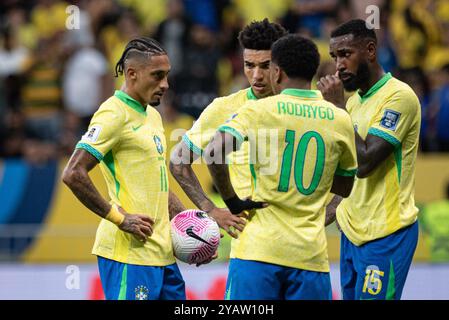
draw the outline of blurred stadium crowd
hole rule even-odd
[[[87,128],[90,118],[102,101],[113,94],[113,90],[119,88],[124,78],[114,78],[114,68],[127,42],[134,37],[145,35],[157,38],[168,52],[171,60],[170,90],[160,107],[167,133],[179,128],[188,129],[206,106],[217,96],[224,95],[248,86],[242,72],[243,66],[237,35],[243,26],[253,20],[267,18],[279,22],[291,32],[297,32],[313,38],[319,46],[322,61],[318,76],[336,72],[328,53],[329,32],[340,23],[354,17],[367,17],[366,6],[373,5],[380,7],[380,28],[378,34],[380,60],[385,70],[411,85],[419,97],[422,107],[421,152],[449,152],[449,31],[449,1],[445,0],[187,0],[97,0],[93,1],[81,0],[66,1],[48,0],[1,0],[0,7],[0,157],[23,157],[33,163],[40,163],[71,154],[76,143]],[[80,10],[79,29],[70,30],[65,26],[70,13],[66,8],[75,4]],[[168,151],[178,139],[168,136]]]

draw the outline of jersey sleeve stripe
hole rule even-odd
[[[232,135],[237,139],[239,143],[243,143],[245,140],[245,138],[235,129],[231,127],[227,126],[222,126],[218,128],[218,131],[223,132],[224,132],[228,133]]]
[[[249,166],[250,168],[250,172],[253,179],[254,187],[255,189],[257,186],[257,178],[254,166],[255,165],[251,163]]]
[[[93,156],[100,162],[103,160],[103,155],[97,150],[93,147],[88,144],[79,142],[76,146],[75,149],[82,149],[88,152]]]
[[[335,175],[347,177],[354,177],[356,175],[357,169],[349,170],[345,170],[338,167],[337,168],[335,174]]]
[[[401,144],[401,142],[397,139],[391,135],[383,131],[376,128],[370,128],[367,133],[381,138],[385,140],[394,146],[395,148],[400,146]]]
[[[192,152],[202,157],[203,151],[201,148],[197,146],[190,140],[186,134],[185,133],[182,137],[182,140],[188,147]]]

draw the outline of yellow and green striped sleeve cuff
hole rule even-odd
[[[245,141],[245,137],[242,135],[235,129],[231,127],[227,126],[220,126],[217,131],[224,132],[228,133],[234,136],[240,144],[244,142]]]
[[[86,151],[96,158],[100,163],[103,159],[103,155],[97,150],[93,147],[88,144],[80,142],[78,142],[75,148],[76,149],[82,149]]]
[[[203,152],[203,150],[199,147],[194,144],[188,137],[185,133],[182,137],[182,141],[186,144],[191,151],[197,155],[202,156]]]
[[[391,144],[396,148],[400,146],[401,144],[401,142],[393,136],[383,131],[376,128],[370,128],[367,133],[381,138],[385,140]]]
[[[338,167],[337,168],[335,174],[335,175],[347,177],[354,177],[356,175],[357,171],[357,169],[349,170],[345,170]]]

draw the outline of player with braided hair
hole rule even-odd
[[[63,173],[63,180],[85,206],[102,218],[98,228],[92,253],[97,256],[101,281],[107,299],[185,299],[185,285],[175,260],[171,243],[169,219],[185,209],[177,198],[168,188],[168,171],[166,167],[166,145],[161,117],[154,107],[159,104],[161,98],[168,88],[167,76],[170,70],[170,63],[166,52],[156,40],[143,37],[129,42],[116,66],[116,76],[125,75],[125,81],[120,90],[102,104],[93,117],[87,132],[81,139]],[[88,174],[98,163],[108,186],[109,202],[102,197],[90,179]]]

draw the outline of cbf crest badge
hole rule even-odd
[[[149,289],[142,285],[137,287],[136,286],[135,293],[135,299],[138,300],[148,300],[148,297]]]
[[[162,154],[164,150],[163,147],[161,140],[156,134],[155,136],[154,134],[153,139],[156,145],[157,151],[160,153],[158,154]]]

